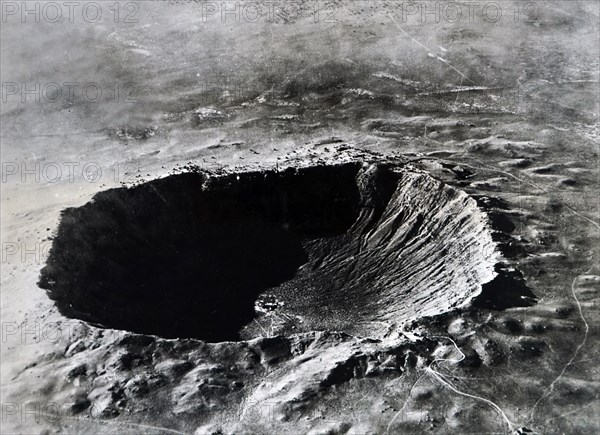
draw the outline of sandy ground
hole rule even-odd
[[[138,4],[136,24],[113,19],[108,8],[98,24],[79,19],[58,23],[10,20],[2,24],[2,83],[17,82],[20,91],[14,96],[3,85],[2,124],[2,430],[6,433],[276,433],[506,433],[592,433],[598,431],[598,322],[600,225],[598,123],[598,4],[594,2],[521,2],[517,12],[501,1],[502,18],[493,24],[475,13],[473,20],[426,20],[418,14],[403,16],[398,2],[328,2],[327,15],[337,20],[315,19],[314,8],[281,8],[271,19],[224,21],[218,13],[203,18],[201,3],[167,2]],[[403,333],[377,341],[325,330],[282,337],[265,321],[263,337],[244,342],[209,344],[193,340],[168,340],[97,328],[63,317],[36,283],[63,208],[83,205],[98,191],[182,172],[190,164],[213,172],[339,161],[350,149],[354,157],[410,160],[412,166],[470,194],[508,222],[501,236],[506,263],[520,271],[538,301],[535,306],[494,310],[470,307],[405,325]],[[97,83],[110,97],[94,103],[81,94],[21,102],[21,87],[52,83]],[[116,100],[108,89],[130,82]]]

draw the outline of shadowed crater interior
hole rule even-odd
[[[133,187],[113,189],[99,193],[85,206],[63,210],[60,226],[39,282],[64,315],[100,326],[171,337],[192,337],[214,342],[240,339],[240,330],[257,316],[255,304],[260,294],[268,294],[290,319],[296,318],[300,329],[338,329],[353,333],[377,333],[384,324],[396,324],[418,316],[436,314],[464,304],[480,293],[482,285],[498,277],[494,269],[499,255],[485,216],[471,197],[424,174],[386,166],[353,163],[214,176],[197,173],[175,175]]]

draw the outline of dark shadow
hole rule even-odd
[[[513,307],[531,306],[537,304],[537,298],[527,285],[521,272],[515,269],[509,269],[503,264],[495,264],[495,270],[498,274],[495,279],[488,283],[483,285],[481,294],[472,301],[474,307],[501,310]],[[492,236],[503,256],[508,259],[513,259],[523,258],[527,253],[525,246],[510,235],[517,229],[515,225],[508,215],[499,209],[509,209],[508,204],[500,198],[487,196],[480,196],[475,198],[479,206],[486,211],[491,226],[494,231]]]
[[[99,193],[84,207],[65,209],[46,265],[42,271],[39,284],[55,302],[62,314],[101,326],[169,337],[191,337],[211,341],[237,340],[239,329],[253,319],[255,301],[259,293],[294,277],[299,266],[308,260],[301,241],[305,238],[326,236],[344,232],[357,218],[360,199],[356,182],[359,165],[350,164],[333,167],[315,167],[279,172],[254,172],[208,179],[202,174],[175,175],[131,188],[114,189]]]
[[[521,272],[517,271],[507,271],[500,265],[496,265],[495,269],[498,274],[495,279],[488,283],[483,285],[481,294],[473,299],[472,306],[479,308],[483,308],[500,310],[512,307],[522,307],[535,305],[537,298],[527,286]]]

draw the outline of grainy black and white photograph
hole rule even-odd
[[[319,0],[1,1],[1,430],[2,434],[191,435],[593,434],[600,432],[600,2],[593,0]]]

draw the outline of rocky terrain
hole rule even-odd
[[[499,3],[504,16],[495,22],[475,14],[472,20],[426,19],[399,2],[328,2],[316,20],[313,6],[278,8],[270,19],[227,21],[218,13],[203,16],[202,2],[140,2],[136,23],[115,22],[110,15],[100,22],[10,22],[2,27],[3,83],[94,82],[106,87],[116,82],[136,84],[135,104],[112,99],[93,103],[82,97],[37,102],[10,95],[2,106],[2,433],[342,433],[594,433],[600,429],[598,351],[600,172],[598,141],[598,4],[593,2],[541,2]]]

